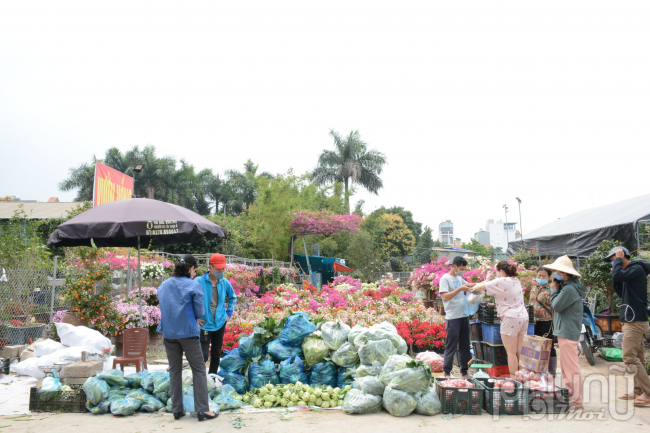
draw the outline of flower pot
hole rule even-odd
[[[21,345],[30,344],[30,339],[34,341],[42,336],[43,330],[46,325],[40,324],[41,325],[33,326],[15,327],[7,324],[7,345]]]
[[[37,323],[46,324],[50,323],[50,313],[48,312],[46,313],[37,313],[34,315]]]
[[[158,344],[162,344],[163,342],[163,335],[159,333],[155,332],[149,334],[149,344],[151,345]]]
[[[114,343],[115,347],[115,356],[118,357],[122,357],[123,355],[123,347],[124,337],[123,333],[119,332],[116,336],[112,337],[112,342]]]
[[[8,340],[7,338],[0,338],[0,351],[4,348]]]
[[[62,318],[62,322],[65,323],[70,324],[74,326],[87,326],[87,321],[80,318],[76,310],[67,310],[64,314]]]
[[[433,300],[427,299],[423,299],[422,302],[426,309],[427,308],[433,308],[435,304],[435,301]]]

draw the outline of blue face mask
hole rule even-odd
[[[536,279],[537,283],[543,286],[544,284],[545,286],[548,282],[548,280],[546,279]]]
[[[561,276],[557,274],[557,272],[554,273],[554,278],[558,280],[563,280],[565,279]]]
[[[220,278],[221,280],[224,276],[224,271],[218,272],[213,271],[211,272],[214,277],[219,280]]]

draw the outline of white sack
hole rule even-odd
[[[64,345],[51,339],[47,339],[47,340],[40,342],[35,343],[34,355],[37,357],[45,356],[64,348]]]
[[[110,339],[103,336],[100,332],[81,326],[76,327],[72,325],[64,323],[56,323],[57,332],[63,345],[71,347],[76,346],[86,346],[94,348],[94,352],[101,354],[106,350],[112,348]]]

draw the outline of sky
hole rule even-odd
[[[350,1],[61,1],[1,0],[0,11],[0,195],[17,195],[23,199],[72,201],[77,193],[57,190],[69,170],[115,146],[124,151],[134,146],[155,145],[159,154],[184,158],[199,169],[240,169],[249,158],[271,173],[311,171],[323,149],[333,149],[330,128],[344,135],[357,129],[369,148],[384,152],[388,161],[381,175],[385,186],[376,196],[360,190],[351,201],[364,200],[366,214],[381,206],[401,206],[413,212],[414,218],[437,231],[439,222],[450,219],[458,236],[465,242],[490,219],[504,219],[504,203],[509,206],[508,221],[520,221],[515,196],[521,199],[523,234],[574,212],[650,193],[647,165],[650,151],[650,2],[644,1]]]

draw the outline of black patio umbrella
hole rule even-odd
[[[116,201],[100,205],[84,212],[62,224],[49,236],[48,244],[60,246],[138,247],[138,275],[140,275],[140,248],[142,243],[148,244],[153,239],[159,244],[184,243],[196,243],[203,237],[210,239],[225,238],[225,232],[221,227],[202,216],[183,207],[155,200],[142,198],[136,198]],[[137,282],[141,292],[141,276]],[[142,317],[141,301],[140,303],[140,321]]]

